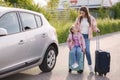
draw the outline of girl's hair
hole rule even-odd
[[[91,25],[91,21],[89,11],[87,7],[84,6],[80,8],[80,12],[81,11],[85,12],[85,15],[87,18],[89,25]],[[81,20],[84,18],[81,16],[79,17],[80,21],[81,24]]]
[[[70,33],[73,34],[72,30],[73,30],[72,26],[70,29]]]
[[[73,32],[72,32],[74,25],[72,25],[71,29],[70,27],[70,32],[72,35],[72,39],[74,42],[73,36]]]

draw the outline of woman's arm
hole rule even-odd
[[[96,32],[100,32],[99,28],[97,27],[97,23],[96,19],[92,16],[91,17],[91,24],[92,22],[91,26],[93,31]]]
[[[77,17],[75,23],[74,22],[75,27],[79,30],[80,33],[80,26],[79,17]]]

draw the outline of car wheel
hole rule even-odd
[[[54,47],[50,46],[47,50],[46,52],[42,63],[39,67],[43,72],[49,72],[54,68],[56,61],[56,52],[57,52]]]

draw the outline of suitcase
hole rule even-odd
[[[100,76],[104,76],[102,75],[106,76],[106,75],[110,70],[110,52],[105,51],[101,50],[100,51],[99,44],[100,44],[99,41],[99,34],[96,41],[96,45],[95,58],[95,74],[97,74],[97,72]]]
[[[69,72],[73,71],[77,71],[78,73],[82,73],[84,68],[84,54],[85,53],[81,52],[81,55],[79,59],[78,64],[79,66],[77,68],[73,68],[71,63],[72,61],[72,57],[69,53]]]

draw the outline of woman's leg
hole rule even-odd
[[[94,72],[93,67],[92,69],[92,64],[90,52],[90,40],[88,39],[88,35],[85,35],[83,34],[85,40],[86,48],[86,56],[88,63],[90,71],[90,72]]]
[[[88,39],[88,35],[84,34],[83,35],[85,40],[86,48],[86,56],[88,63],[88,65],[91,65],[92,64],[90,52],[90,40]]]
[[[86,44],[86,57],[89,65],[91,65],[92,64],[90,51],[90,42],[87,38],[85,42]]]

